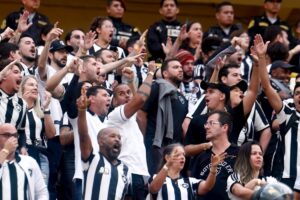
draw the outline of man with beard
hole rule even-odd
[[[19,48],[19,52],[21,56],[21,64],[23,69],[22,70],[22,74],[25,75],[35,75],[36,73],[36,64],[37,54],[36,45],[34,40],[32,37],[32,36],[26,34],[22,34],[19,40],[18,44]]]
[[[201,95],[201,91],[199,85],[194,78],[194,56],[189,52],[185,50],[180,50],[176,55],[175,57],[179,60],[182,66],[183,72],[183,79],[180,85],[180,89],[183,94],[188,101],[189,103],[189,109],[194,106],[197,102]]]
[[[108,94],[105,89],[98,86],[95,86],[88,89],[87,94],[83,89],[81,97],[77,100],[78,116],[78,129],[80,141],[81,157],[84,163],[83,164],[84,176],[83,199],[87,200],[92,199],[108,199],[124,199],[129,185],[131,181],[131,174],[127,166],[118,159],[121,149],[121,137],[118,130],[114,128],[104,128],[100,130],[91,130],[90,126],[92,122],[88,116],[92,112],[96,112],[92,118],[96,119],[98,114],[105,114],[101,112],[108,112],[109,100]],[[90,93],[93,91],[97,92],[94,94]],[[106,99],[106,103],[101,101]],[[87,106],[89,101],[91,105]],[[100,124],[98,123],[94,125]]]
[[[148,168],[151,176],[157,172],[162,158],[162,154],[164,147],[172,143],[182,142],[182,129],[181,125],[188,110],[188,103],[184,96],[177,90],[183,78],[183,73],[181,63],[176,59],[169,59],[164,61],[161,68],[162,78],[155,81],[152,85],[151,93],[143,108],[138,112],[138,120],[140,128],[145,135],[145,142],[147,157]]]

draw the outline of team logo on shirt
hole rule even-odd
[[[100,174],[109,174],[109,169],[104,167],[101,167],[99,171]]]
[[[128,183],[128,179],[127,178],[123,173],[122,178],[123,181],[126,185]]]
[[[184,188],[189,188],[189,184],[185,183],[183,183],[182,186]]]
[[[183,104],[185,103],[185,101],[183,97],[182,96],[178,96],[179,101]]]
[[[21,105],[17,104],[16,105],[15,107],[18,112],[21,112],[22,108]]]

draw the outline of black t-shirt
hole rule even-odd
[[[173,121],[174,130],[173,141],[166,141],[166,139],[163,140],[163,146],[168,144],[171,143],[182,142],[182,124],[188,111],[188,103],[184,96],[181,93],[177,92],[171,98]],[[155,137],[156,124],[158,105],[159,91],[159,87],[158,83],[154,82],[152,85],[150,96],[147,101],[146,101],[142,110],[146,112],[147,114],[147,118],[146,139],[144,140],[148,141],[152,141],[153,144],[154,135]]]
[[[212,190],[210,191],[206,194],[198,197],[198,199],[217,200],[224,200],[229,199],[226,191],[227,181],[228,176],[234,172],[234,165],[239,149],[238,147],[232,144],[224,151],[227,152],[227,156],[222,163],[220,163],[217,167],[217,171],[216,182]],[[210,171],[211,161],[211,156],[213,153],[211,149],[209,149],[197,156],[191,166],[191,177],[196,177],[194,178],[206,180]]]
[[[206,142],[207,142],[206,137],[206,131],[204,127],[204,123],[207,121],[208,115],[209,114],[202,114],[204,115],[200,115],[194,116],[189,125],[185,140],[185,145],[194,144],[200,144]],[[232,117],[233,124],[232,129],[229,135],[229,141],[234,144],[237,144],[238,139],[240,132],[244,126],[248,118],[244,116],[243,101],[241,101],[241,103],[237,106],[228,110]]]

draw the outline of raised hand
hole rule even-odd
[[[45,92],[43,104],[43,109],[46,110],[47,110],[50,104],[52,95],[51,94],[50,92],[46,91]]]
[[[148,65],[148,72],[154,72],[154,74],[157,68],[157,66],[155,62],[156,61],[150,61]]]
[[[14,30],[9,27],[7,27],[4,31],[4,32],[0,34],[1,36],[1,40],[8,39],[9,39],[14,36]]]
[[[78,58],[79,57],[74,57],[68,65],[66,66],[69,73],[74,73],[78,75],[79,75],[81,71],[81,67],[83,63],[82,59]]]
[[[225,152],[222,153],[218,155],[212,155],[211,158],[211,166],[213,167],[217,167],[222,161],[223,163],[225,156],[226,158],[227,153]]]
[[[33,23],[27,23],[29,15],[29,13],[26,9],[23,14],[20,16],[17,28],[17,31],[20,33],[22,33],[28,30],[32,24]]]
[[[77,100],[76,102],[78,110],[86,110],[90,103],[86,95],[86,88],[82,87],[81,90],[81,95]]]
[[[254,40],[254,47],[258,57],[260,57],[265,56],[269,42],[268,40],[265,44],[262,37],[260,34],[256,34]]]
[[[137,61],[139,60],[137,59],[142,59],[144,55],[145,57],[146,53],[140,53],[140,54],[132,56],[128,56],[125,58],[127,62],[127,63],[131,64]]]
[[[171,38],[172,37],[168,37],[165,45],[164,43],[161,44],[164,52],[166,56],[167,55],[170,53],[173,46],[173,44]]]
[[[90,49],[92,47],[96,40],[97,35],[95,31],[91,31],[91,30],[85,34],[84,40],[82,48],[86,51]]]
[[[6,78],[7,73],[9,73],[9,72],[15,64],[20,62],[19,60],[15,60],[13,61],[6,66],[2,70],[0,73],[0,81]]]
[[[183,41],[188,37],[187,28],[187,24],[183,24],[185,25],[182,25],[179,35],[177,39],[182,42]]]
[[[54,27],[47,35],[47,36],[46,40],[51,43],[52,41],[59,38],[61,34],[62,36],[63,32],[63,29],[59,28],[58,27],[58,23],[57,21],[54,25]]]
[[[128,80],[129,81],[133,81],[134,79],[134,75],[133,70],[129,67],[124,67],[122,70],[122,76]]]

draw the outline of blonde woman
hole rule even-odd
[[[49,164],[47,156],[46,143],[46,139],[54,138],[55,134],[55,129],[53,121],[50,114],[49,106],[51,98],[51,94],[45,91],[45,99],[41,102],[39,97],[38,88],[38,83],[37,79],[33,76],[29,75],[24,77],[20,86],[20,96],[26,101],[28,110],[27,109],[26,118],[25,132],[26,138],[26,146],[28,150],[28,154],[36,160],[40,167],[46,183],[47,184],[49,176]]]

